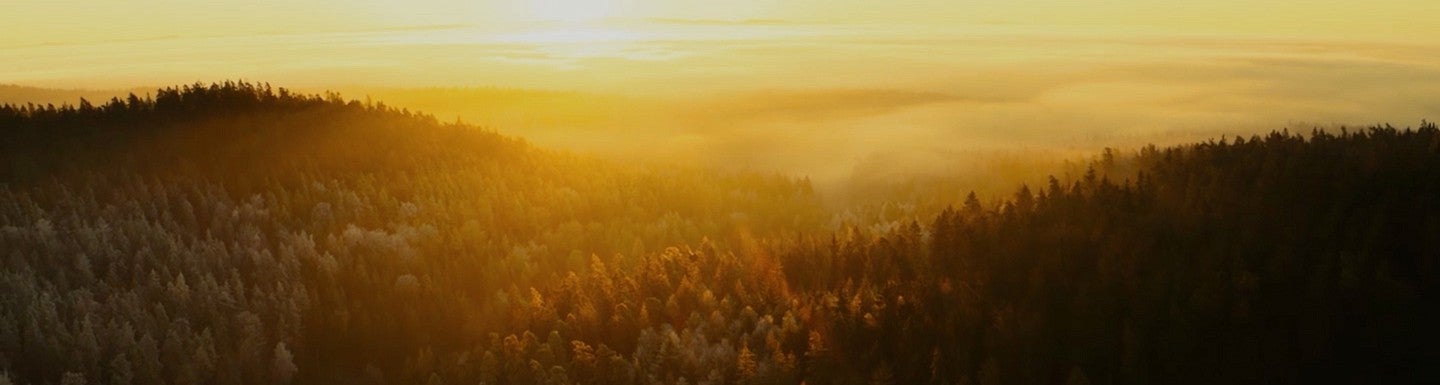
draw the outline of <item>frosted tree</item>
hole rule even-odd
[[[278,342],[274,349],[274,360],[272,366],[272,377],[273,383],[280,384],[287,384],[291,382],[298,371],[298,367],[293,362],[293,355],[287,348],[285,342]]]
[[[116,355],[109,363],[109,370],[111,374],[110,379],[110,385],[129,385],[133,383],[134,378],[134,374],[131,363],[125,354],[121,353]]]

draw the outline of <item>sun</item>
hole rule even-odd
[[[619,7],[616,0],[533,0],[529,2],[529,15],[537,20],[571,22],[582,22],[593,21],[620,16]]]

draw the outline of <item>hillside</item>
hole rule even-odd
[[[938,216],[929,226],[872,235],[846,234],[778,247],[792,288],[815,294],[811,314],[822,314],[837,361],[819,372],[845,378],[894,377],[897,383],[963,382],[998,383],[1427,383],[1437,379],[1434,321],[1440,241],[1440,135],[1432,124],[1413,131],[1385,127],[1334,135],[1318,132],[1306,137],[1284,133],[1164,149],[1148,148],[1128,156],[1104,157],[1094,170],[1138,169],[1137,179],[1117,181],[1092,173],[1071,184],[1057,181],[1038,189],[1023,188],[999,207],[986,207],[973,199]]]
[[[806,180],[786,177],[604,161],[544,150],[470,125],[441,123],[423,114],[329,96],[297,95],[265,85],[228,83],[161,89],[154,96],[67,107],[0,106],[0,369],[13,384],[250,384],[255,383],[488,384],[757,384],[1422,383],[1440,380],[1435,333],[1440,227],[1440,133],[1434,125],[1298,135],[1286,133],[1173,147],[1106,152],[1080,177],[1024,188],[995,204],[960,195],[939,215],[856,222],[834,221]]]
[[[591,255],[640,255],[706,239],[820,228],[823,217],[806,183],[782,177],[609,163],[536,149],[522,142],[470,126],[438,123],[431,117],[389,108],[241,83],[161,89],[152,100],[138,98],[95,105],[0,108],[0,167],[5,285],[0,330],[5,330],[4,365],[24,383],[55,382],[65,370],[110,379],[116,354],[125,350],[134,383],[239,381],[250,384],[269,380],[272,352],[283,341],[308,379],[361,373],[368,363],[398,374],[407,358],[435,342],[471,341],[448,335],[455,330],[508,331],[493,316],[498,298],[563,270],[588,266]],[[206,351],[187,375],[161,371],[198,350]],[[411,301],[396,291],[413,283],[428,301]]]

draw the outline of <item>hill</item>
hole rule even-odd
[[[445,124],[423,114],[329,96],[297,95],[261,84],[228,83],[163,89],[153,97],[62,107],[0,106],[0,371],[18,384],[372,383],[642,384],[659,383],[831,384],[1250,383],[1422,383],[1440,380],[1435,331],[1440,228],[1440,132],[1435,126],[1265,136],[1104,154],[1081,176],[1030,188],[988,205],[971,194],[937,215],[857,223],[832,222],[805,179],[608,162],[553,152],[465,124]]]
[[[268,382],[273,353],[281,343],[294,352],[303,379],[362,373],[368,363],[395,374],[424,346],[474,341],[450,335],[456,330],[509,330],[490,316],[508,291],[520,290],[565,269],[588,266],[591,255],[639,255],[705,239],[819,228],[823,218],[806,183],[783,177],[604,162],[536,149],[520,141],[467,125],[438,123],[429,116],[329,96],[299,95],[257,84],[228,83],[161,89],[153,97],[56,107],[0,106],[0,141],[5,267],[3,365],[25,383],[55,382],[67,370],[102,382],[127,371],[134,382]],[[404,288],[420,289],[426,301],[415,301]],[[194,368],[174,372],[179,360]]]
[[[1426,383],[1437,379],[1434,322],[1440,240],[1440,133],[1431,123],[1413,131],[1382,127],[1334,135],[1318,131],[1308,136],[1281,134],[1160,149],[1150,147],[1128,156],[1112,152],[1095,164],[1088,175],[1070,183],[1055,180],[1040,189],[1023,188],[1000,206],[987,207],[972,199],[939,215],[930,225],[871,235],[848,233],[780,247],[791,288],[814,294],[816,303],[797,312],[823,315],[833,357],[819,373],[845,378],[893,377],[897,383],[1329,383]],[[1118,181],[1104,176],[1129,174],[1135,177]]]

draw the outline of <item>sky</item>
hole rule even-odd
[[[1148,143],[1178,143],[1281,129],[1393,123],[1404,126],[1440,116],[1440,54],[1440,2],[1424,0],[1339,1],[1331,0],[1091,1],[1023,0],[799,0],[757,1],[638,0],[432,1],[361,0],[133,1],[8,0],[0,13],[0,84],[63,89],[120,90],[232,79],[259,81],[307,91],[338,90],[353,98],[370,97],[522,136],[544,146],[619,157],[682,158],[708,164],[801,174],[833,182],[882,173],[953,173],[994,163],[982,154],[1086,154],[1103,147],[1131,148]],[[0,102],[23,102],[37,94],[0,88]]]
[[[1314,55],[1319,50],[1352,50],[1345,59],[1430,61],[1424,51],[1440,44],[1439,2],[1424,0],[1343,1],[1331,0],[1217,0],[1197,2],[1146,0],[1067,1],[1053,0],[783,0],[779,1],[619,0],[361,0],[342,2],[314,0],[141,0],[127,1],[9,0],[0,14],[0,82],[50,87],[111,88],[237,78],[258,79],[302,87],[371,86],[489,86],[639,93],[663,92],[667,86],[684,85],[691,92],[730,88],[863,87],[923,84],[988,69],[1059,62],[1063,65],[1162,59],[1224,60],[1237,55]],[[834,71],[814,71],[817,61]]]
[[[723,20],[763,19],[826,23],[935,24],[1000,24],[1123,27],[1176,32],[1270,34],[1415,40],[1440,32],[1430,19],[1440,8],[1433,0],[1344,1],[1340,0],[1220,0],[1185,2],[1154,0],[900,0],[881,2],[862,0],[740,0],[721,2],[698,0],[544,0],[522,1],[471,0],[357,0],[340,3],[322,0],[257,0],[235,1],[139,0],[127,1],[11,0],[6,2],[7,34],[19,42],[84,40],[95,38],[138,38],[182,34],[225,34],[290,33],[445,24],[507,24],[543,20],[576,21],[603,18],[658,18]]]

